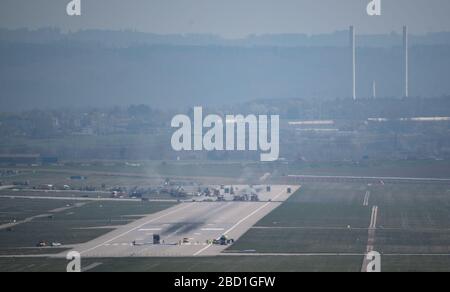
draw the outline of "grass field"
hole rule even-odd
[[[228,250],[232,252],[240,252],[248,250],[253,250],[258,253],[351,253],[362,254],[367,244],[368,234],[366,229],[369,225],[371,208],[361,206],[365,192],[364,186],[358,185],[322,184],[315,184],[302,187],[285,203],[260,221],[234,245]]]
[[[22,175],[14,176],[14,179],[23,178],[32,174],[38,174],[44,171],[54,174],[58,171],[63,171],[63,176],[67,176],[67,173],[78,174],[89,173],[127,174],[128,177],[143,175],[150,176],[171,176],[194,177],[215,177],[238,178],[245,176],[247,173],[256,174],[262,174],[273,171],[274,167],[267,164],[262,164],[254,162],[224,162],[204,161],[200,162],[190,161],[132,161],[128,162],[120,161],[87,161],[85,162],[67,162],[62,165],[36,166],[31,168],[15,167],[2,167],[6,169],[20,169],[26,171]]]
[[[45,213],[51,210],[63,207],[71,203],[67,201],[55,200],[43,200],[45,201],[38,200],[16,199],[0,198],[0,225],[2,224],[9,223],[14,220],[20,221],[30,217]]]
[[[51,217],[45,217],[36,219],[32,221],[15,226],[12,231],[0,230],[0,251],[3,250],[3,253],[10,254],[16,250],[21,254],[28,254],[31,252],[27,249],[17,249],[34,247],[39,241],[54,242],[59,242],[65,245],[68,245],[87,242],[112,230],[116,226],[126,224],[144,215],[154,213],[173,206],[173,203],[157,202],[87,202],[84,206],[69,209],[59,212],[53,213]],[[62,201],[44,200],[10,200],[16,202],[25,210],[24,214],[32,207],[36,208],[37,203],[40,210],[35,210],[33,214],[42,212],[44,214],[55,207],[60,207],[65,206]],[[18,212],[20,216],[25,217],[22,213]],[[60,205],[55,205],[56,201]]]
[[[194,258],[116,258],[88,259],[82,260],[82,267],[87,267],[96,263],[100,264],[88,272],[115,272],[119,271],[130,272],[204,272],[208,271],[223,272],[275,272],[359,272],[361,268],[361,257],[357,256],[268,256],[244,256],[236,257],[220,256],[218,257]],[[382,256],[382,271],[389,272],[450,272],[450,256]],[[64,259],[44,258],[0,258],[0,272],[65,272],[67,263]]]
[[[269,272],[273,271],[288,272],[298,271],[333,272],[339,271],[350,272],[357,272],[360,268],[360,261],[359,257],[346,256],[338,257],[323,256],[321,257],[290,257],[270,256],[256,257],[248,256],[236,257],[221,256],[217,257],[183,258],[128,258],[106,259],[90,259],[82,260],[82,267],[87,267],[95,263],[102,263],[90,272],[112,272],[116,271],[133,272],[205,272],[209,271],[222,272]],[[37,258],[0,258],[0,272],[46,272],[51,271],[62,272],[66,270],[67,262],[63,259]]]
[[[94,187],[98,189],[104,184],[109,188],[118,186],[125,187],[132,187],[137,186],[144,187],[162,183],[161,182],[162,178],[153,178],[146,177],[146,174],[142,174],[134,176],[135,174],[128,172],[126,176],[122,176],[118,173],[99,173],[86,170],[82,167],[75,169],[74,169],[63,166],[59,167],[44,168],[38,167],[31,170],[28,168],[18,176],[11,178],[7,178],[3,179],[3,183],[6,185],[16,182],[28,181],[31,186],[37,186],[50,184],[60,187],[68,185],[74,188]],[[88,178],[85,180],[71,180],[70,176],[84,175]]]
[[[382,271],[389,272],[450,272],[450,256],[417,256],[382,256]]]
[[[368,228],[370,221],[372,206],[378,206],[379,210],[375,236],[374,249],[384,255],[383,267],[388,271],[434,271],[450,270],[448,266],[450,255],[450,205],[449,186],[428,184],[420,185],[399,184],[373,185],[338,183],[315,183],[306,184],[285,203],[261,220],[231,247],[226,252],[249,252],[265,254],[272,253],[351,253],[364,254],[368,240]],[[364,196],[368,190],[370,193],[369,206],[363,207]]]
[[[267,254],[306,254],[310,253],[351,254],[364,254],[368,241],[368,230],[373,206],[378,206],[377,228],[375,234],[374,249],[382,254],[382,271],[450,271],[450,186],[443,184],[397,184],[323,183],[307,183],[286,202],[261,220],[232,246],[226,252],[255,253],[254,256],[235,256],[225,255],[213,258],[117,259],[90,259],[82,264],[103,263],[92,271],[299,271],[360,271],[363,257],[350,255],[330,256],[273,256]],[[168,204],[109,202],[91,202],[85,206],[56,214],[52,220],[46,218],[17,226],[18,237],[0,230],[0,255],[14,253],[18,247],[33,247],[38,240],[58,241],[67,244],[85,241],[104,233],[109,229],[92,229],[87,227],[101,227],[125,224],[133,219],[125,215],[149,214],[172,205]],[[325,175],[348,175],[434,177],[450,177],[450,168],[447,161],[405,161],[397,164],[369,162],[365,165],[312,164],[292,165],[283,169],[272,169],[251,164],[231,163],[226,164],[208,163],[204,164],[155,162],[142,166],[140,170],[136,169],[131,173],[143,173],[145,167],[151,166],[152,173],[177,176],[192,175],[216,177],[243,178],[267,172]],[[29,200],[23,204],[19,201],[0,199],[0,220],[7,223],[10,218],[25,218],[65,206],[66,202],[54,201],[41,205],[40,201]],[[65,260],[35,258],[22,258],[18,259],[0,258],[0,270],[30,271],[65,270]],[[115,183],[146,184],[145,178],[101,175],[89,175],[88,184],[99,184],[105,181],[110,185]],[[34,172],[36,181],[47,181],[59,169],[54,169],[50,172]],[[83,167],[77,166],[69,170],[75,174],[82,171],[97,171],[96,166],[91,165]],[[370,193],[369,206],[363,206],[366,191]],[[63,181],[67,180],[67,173],[57,177]]]
[[[402,185],[397,185],[377,186],[372,188],[372,203],[379,206],[379,221],[375,246],[377,250],[383,253],[422,254],[450,254],[450,187],[445,185]]]

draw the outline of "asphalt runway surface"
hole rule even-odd
[[[220,254],[228,246],[212,245],[207,242],[226,234],[229,238],[237,240],[257,222],[288,199],[300,186],[282,186],[273,186],[270,192],[261,187],[259,193],[261,202],[184,202],[163,211],[153,214],[117,229],[105,235],[87,243],[74,247],[74,251],[80,252],[82,257],[175,257],[212,256]],[[153,245],[153,234],[161,235],[161,245]],[[288,188],[292,189],[291,193],[286,192]],[[188,241],[183,244],[184,238]]]

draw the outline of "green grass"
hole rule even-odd
[[[346,228],[349,226],[353,228],[367,228],[370,223],[370,209],[359,206],[348,206],[335,204],[303,203],[286,203],[277,209],[257,223],[257,226],[276,227],[335,227]]]
[[[37,175],[45,175],[45,172],[53,174],[60,172],[65,172],[61,175],[64,177],[70,176],[70,174],[77,175],[89,173],[104,173],[121,175],[126,173],[128,178],[133,176],[131,175],[160,176],[215,177],[236,178],[245,177],[246,175],[261,174],[261,175],[267,172],[271,172],[275,169],[271,165],[252,162],[236,162],[232,161],[228,162],[224,161],[219,162],[207,161],[198,162],[194,161],[128,161],[131,163],[137,164],[137,166],[132,166],[124,161],[100,161],[72,162],[68,162],[63,165],[45,166],[38,166],[30,168],[14,167],[6,168],[9,169],[21,169],[26,171],[26,174],[21,174],[21,179],[30,174]],[[13,178],[18,179],[18,177]]]
[[[286,272],[359,272],[361,268],[361,257],[357,256],[293,256],[289,257],[269,256],[242,256],[236,257],[218,256],[220,257],[184,258],[118,258],[86,259],[82,260],[82,267],[86,267],[94,263],[102,263],[89,272],[115,272],[119,271],[128,272],[271,272],[275,271]],[[450,272],[450,256],[382,256],[382,272]],[[65,272],[67,263],[64,259],[36,258],[0,258],[0,272]]]
[[[42,214],[55,209],[60,208],[72,203],[74,202],[59,200],[40,200],[18,199],[0,198],[0,224],[9,223],[13,220],[19,221],[27,218]]]
[[[329,229],[325,230],[303,229],[275,228],[277,229],[251,229],[231,247],[226,251],[231,252],[244,252],[250,250],[260,253],[344,253],[363,254],[365,250],[367,243],[368,234],[366,230],[337,230]]]
[[[384,186],[375,186],[371,188],[371,204],[379,206],[379,215],[378,226],[386,228],[417,229],[450,229],[450,196],[449,187],[445,185],[440,185],[426,184],[422,185],[394,184],[388,184]]]
[[[367,245],[368,235],[367,227],[370,223],[371,208],[362,206],[366,188],[359,184],[344,185],[340,184],[312,184],[303,186],[299,191],[292,195],[290,199],[261,220],[231,247],[228,251],[237,251],[254,250],[261,253],[363,253]]]
[[[53,218],[42,218],[15,226],[12,232],[4,230],[0,230],[0,249],[7,250],[14,249],[20,247],[34,247],[39,241],[54,242],[59,242],[66,245],[82,243],[86,242],[102,235],[112,230],[113,226],[128,224],[139,217],[129,217],[129,215],[144,215],[154,213],[168,208],[174,205],[173,203],[157,202],[90,202],[81,207],[68,210],[54,214]],[[48,202],[54,202],[50,200],[42,200],[41,203]],[[107,227],[111,225],[111,228],[94,228],[97,227]]]
[[[3,180],[4,184],[12,184],[15,182],[28,181],[31,187],[50,184],[60,187],[68,185],[74,188],[87,187],[95,187],[99,190],[104,183],[108,189],[109,188],[117,186],[128,187],[138,186],[143,187],[160,184],[161,180],[158,176],[151,178],[147,177],[147,174],[139,174],[127,173],[127,175],[110,173],[102,173],[90,172],[82,169],[74,170],[69,170],[64,167],[55,167],[51,169],[36,168],[32,171],[27,171],[19,177],[12,178]],[[87,176],[87,180],[71,180],[70,177],[74,175],[82,175]]]
[[[369,226],[370,220],[370,208],[362,206],[366,188],[362,185],[358,184],[316,184],[304,185],[301,189],[291,196],[289,200],[258,222],[256,226],[283,227],[337,227],[346,228],[350,225],[353,228],[365,228]]]
[[[23,256],[30,255],[36,256],[34,255],[40,255],[59,254],[66,251],[68,251],[71,249],[64,248],[60,248],[54,247],[56,248],[12,248],[0,249],[0,255],[3,256],[15,256],[19,255]]]
[[[437,184],[399,184],[373,185],[338,183],[307,183],[285,203],[261,220],[232,246],[228,251],[241,252],[247,250],[254,250],[260,253],[363,253],[367,244],[371,207],[375,205],[379,207],[377,230],[375,236],[375,250],[383,254],[412,254],[417,256],[421,254],[450,254],[450,199],[448,186]],[[394,265],[393,269],[409,269],[408,263],[415,259],[387,263]],[[436,268],[441,271],[442,261],[434,257],[429,257],[430,266],[424,269],[432,270],[436,259]],[[368,208],[361,205],[367,189],[371,192]],[[346,225],[351,225],[352,229],[346,230]],[[412,269],[421,270],[414,265]]]
[[[107,258],[82,260],[82,267],[86,267],[94,263],[102,263],[101,265],[91,270],[91,272],[115,272],[119,271],[128,272],[269,272],[273,271],[288,272],[330,272],[337,271],[356,272],[360,270],[361,266],[361,257],[343,256],[284,257],[274,256],[267,256],[255,257],[243,256],[237,257],[219,256],[217,257],[179,258],[119,258],[111,259]],[[32,258],[0,258],[0,272],[47,272],[52,271],[61,272],[65,271],[67,262],[62,259]]]
[[[8,232],[4,231],[0,232],[0,249],[8,249],[22,247],[34,247],[39,241],[44,241],[48,243],[57,242],[67,245],[87,242],[112,230],[113,229],[79,229],[89,227],[91,224],[80,221],[75,222],[71,221],[43,221],[33,222],[22,224],[15,227],[13,232]]]
[[[375,249],[380,253],[401,254],[450,254],[450,233],[448,230],[444,231],[438,231],[440,230],[432,231],[410,230],[377,230],[376,235]]]
[[[378,229],[376,233],[375,249],[380,252],[386,253],[403,254],[425,254],[450,253],[450,199],[448,186],[444,185],[424,184],[419,185],[397,184],[388,184],[384,186],[376,186],[372,187],[372,191],[371,202],[379,207]]]
[[[450,272],[450,256],[382,256],[382,265],[381,269],[385,272]]]

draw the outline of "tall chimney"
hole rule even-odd
[[[356,45],[355,34],[355,30],[354,26],[350,26],[349,33],[350,31],[350,42],[352,58],[352,96],[355,101],[357,99],[356,92]]]
[[[377,93],[376,82],[374,79],[372,86],[372,98],[375,99],[377,98]]]
[[[408,27],[404,25],[403,30],[403,38],[404,58],[404,83],[405,81],[404,95],[405,97],[409,97],[409,52],[408,33]]]

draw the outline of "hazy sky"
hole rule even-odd
[[[383,17],[368,17],[365,8],[370,0],[82,0],[82,17],[66,17],[65,7],[70,0],[0,0],[0,28],[21,28],[58,27],[64,30],[74,30],[94,28],[116,30],[130,29],[147,32],[162,33],[212,33],[227,37],[241,37],[251,34],[280,33],[322,33],[345,29],[351,24],[355,24],[361,33],[384,33],[400,30],[403,24],[409,25],[413,33],[423,33],[431,31],[450,31],[450,0],[382,0]]]

